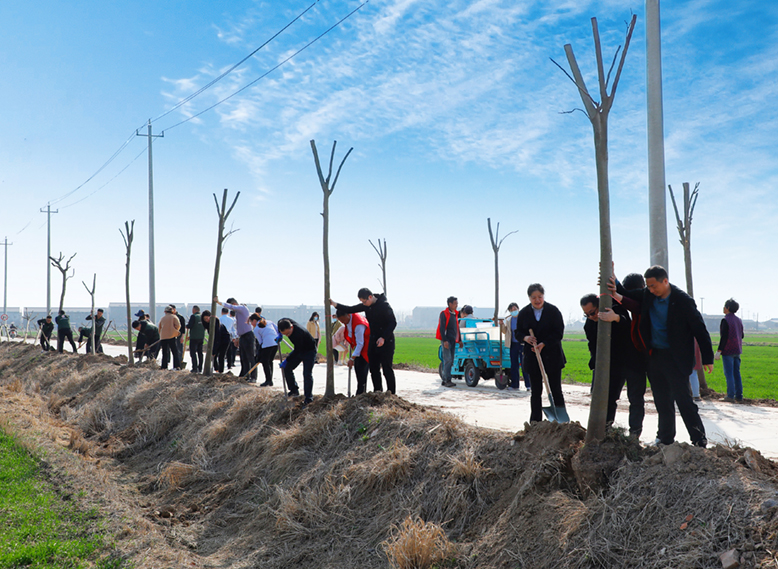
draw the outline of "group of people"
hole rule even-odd
[[[103,353],[102,342],[103,333],[106,321],[103,308],[98,308],[93,319],[91,314],[86,317],[87,320],[93,320],[93,326],[83,326],[78,328],[79,336],[79,346],[76,347],[69,317],[64,310],[59,310],[57,315],[53,320],[50,314],[36,322],[39,328],[39,339],[42,350],[46,352],[54,350],[51,341],[55,325],[57,329],[57,345],[56,349],[58,353],[63,353],[65,340],[69,342],[74,354],[80,346],[86,341],[86,352],[91,354],[92,346],[92,338],[94,334],[95,352]]]
[[[696,376],[695,366],[712,373],[714,356],[710,335],[693,299],[669,281],[667,272],[662,266],[652,266],[642,275],[634,273],[627,276],[622,283],[614,278],[607,284],[615,303],[612,308],[601,308],[597,294],[586,294],[580,302],[586,321],[584,327],[590,353],[589,367],[594,373],[597,363],[597,328],[600,321],[611,323],[609,387],[606,420],[609,424],[614,421],[618,399],[626,383],[629,403],[629,431],[636,439],[641,436],[645,410],[646,378],[650,384],[658,416],[657,443],[670,444],[676,439],[675,406],[677,406],[693,444],[702,447],[707,446],[707,438],[692,389],[692,383]],[[531,394],[530,422],[541,421],[543,417],[541,360],[555,406],[564,406],[561,378],[566,361],[562,343],[565,326],[563,316],[558,308],[545,300],[545,292],[542,284],[534,283],[528,287],[529,304],[520,309],[516,302],[509,305],[510,318],[502,322],[511,356],[511,389],[520,389],[521,373]],[[715,356],[723,358],[728,401],[741,401],[743,396],[740,372],[740,358],[744,334],[742,322],[735,314],[740,306],[731,298],[725,304],[720,330],[722,336]],[[442,342],[443,386],[451,387],[451,367],[456,343],[461,345],[456,297],[448,297],[448,307],[440,315],[438,337]]]

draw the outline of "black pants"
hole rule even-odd
[[[373,384],[374,391],[383,392],[381,371],[383,368],[383,373],[386,379],[387,390],[393,394],[396,393],[395,375],[392,367],[395,348],[394,338],[386,340],[382,347],[378,347],[371,336],[368,352],[369,368]]]
[[[702,445],[707,443],[704,427],[696,405],[693,400],[689,386],[689,376],[691,371],[685,372],[679,368],[673,359],[670,350],[652,349],[649,361],[649,377],[658,414],[658,429],[657,438],[664,444],[673,444],[676,435],[675,416],[675,404],[677,406],[693,444]]]
[[[236,354],[238,349],[232,341],[231,341],[226,349],[226,358],[225,356],[227,368],[230,369],[234,366]]]
[[[161,369],[166,369],[172,353],[173,369],[180,369],[180,362],[178,348],[176,344],[178,343],[178,338],[171,338],[169,339],[161,340],[160,344],[161,344],[163,354],[162,356]]]
[[[259,361],[263,368],[265,378],[265,382],[272,385],[273,373],[273,364],[275,356],[278,350],[278,346],[274,345],[266,348],[261,348],[259,354]]]
[[[628,400],[629,402],[629,429],[630,433],[639,436],[641,435],[645,411],[646,371],[645,364],[633,366],[627,366],[625,370]]]
[[[203,347],[204,339],[195,340],[190,338],[190,344],[189,349],[192,368],[192,371],[196,372],[201,372],[203,367]]]
[[[366,392],[366,388],[369,368],[369,363],[363,357],[359,356],[359,357],[354,358],[354,362],[353,369],[356,376],[357,387],[356,394],[358,395]]]
[[[58,329],[57,350],[59,353],[63,353],[63,349],[65,340],[68,340],[73,350],[73,354],[77,352],[77,347],[73,339],[72,331],[69,327],[68,329]]]
[[[240,377],[248,377],[250,369],[255,365],[254,350],[255,337],[254,332],[250,331],[243,334],[239,337],[239,345],[241,366]],[[256,380],[257,374],[256,368],[250,372],[251,376],[250,377],[251,380]]]
[[[303,365],[303,377],[305,401],[308,402],[312,401],[312,397],[313,377],[312,372],[317,353],[314,349],[309,351],[298,353],[293,352],[286,358],[283,370],[283,374],[286,381],[288,390],[290,394],[299,394],[299,388],[294,375],[294,370],[301,362]]]
[[[50,345],[50,337],[45,335],[46,334],[41,333],[40,339],[40,343],[43,350],[46,351],[50,350],[51,346]]]
[[[525,349],[523,361],[524,372],[529,374],[531,389],[531,411],[530,422],[543,421],[543,394],[544,384],[536,354]],[[554,364],[550,364],[545,358],[543,361],[555,407],[564,406],[564,396],[561,387],[561,378],[562,368]]]
[[[219,373],[224,373],[225,360],[227,352],[228,352],[229,346],[233,345],[231,341],[221,344],[215,343],[213,350],[213,366],[215,371]]]

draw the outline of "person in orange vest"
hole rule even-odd
[[[355,370],[357,385],[356,395],[366,392],[366,388],[369,368],[368,346],[370,337],[370,327],[365,317],[358,313],[350,314],[342,307],[336,308],[336,317],[344,326],[344,337],[352,349],[351,357],[348,359],[347,366]]]
[[[442,353],[443,371],[442,386],[447,387],[454,387],[456,386],[451,379],[451,374],[456,344],[463,346],[460,334],[458,319],[459,315],[457,311],[458,301],[456,297],[450,296],[447,300],[448,307],[440,313],[438,328],[436,336],[441,341],[442,347]]]

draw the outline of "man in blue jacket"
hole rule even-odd
[[[676,434],[675,419],[675,404],[677,406],[694,446],[704,447],[708,444],[705,431],[697,406],[693,400],[688,379],[695,365],[694,339],[699,343],[704,368],[711,374],[713,367],[713,353],[711,339],[694,301],[688,294],[669,283],[667,271],[662,266],[654,265],[645,272],[646,289],[627,292],[619,283],[616,292],[640,302],[640,334],[649,352],[648,373],[658,414],[658,427],[657,442],[668,445],[673,443]]]

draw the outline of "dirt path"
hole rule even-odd
[[[456,381],[457,388],[442,388],[438,374],[401,370],[396,370],[397,394],[411,402],[443,409],[474,425],[511,432],[522,430],[530,415],[530,393],[526,391],[515,392],[497,389],[493,381],[483,381],[475,388],[467,387],[463,381]],[[774,434],[778,419],[778,408],[733,404],[722,401],[707,399],[698,404],[710,443],[735,444],[755,448],[768,458],[778,459],[778,438]],[[587,426],[590,398],[588,385],[569,384],[562,386],[570,419]],[[654,441],[657,429],[657,416],[650,394],[646,401],[646,413],[641,441],[647,444]],[[326,377],[326,366],[318,363],[314,368],[314,395],[323,395]],[[348,373],[346,366],[335,366],[335,387],[337,393],[347,393]],[[616,425],[628,428],[628,403],[624,389],[616,415]],[[681,418],[676,416],[677,442],[691,442]],[[126,347],[104,346],[109,355],[126,354]],[[280,370],[276,369],[274,386],[268,389],[281,391]],[[296,373],[298,384],[302,385],[302,367]],[[356,380],[352,373],[352,394],[356,389]],[[239,366],[232,369],[237,376],[240,370]],[[260,383],[264,380],[260,369]],[[368,389],[372,390],[369,378]]]

